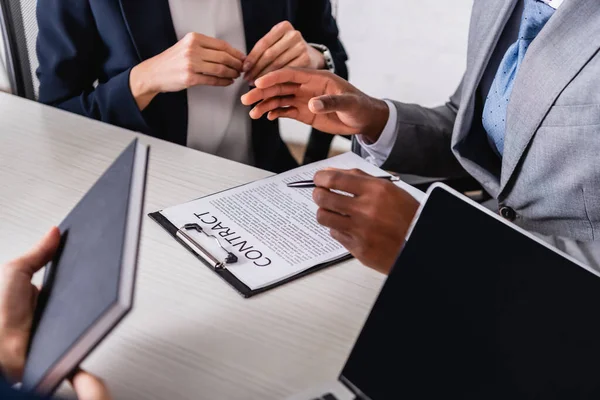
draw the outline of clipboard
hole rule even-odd
[[[245,298],[249,298],[286,284],[300,278],[334,265],[353,258],[353,256],[349,254],[329,262],[317,265],[295,275],[267,286],[253,290],[246,285],[227,269],[227,265],[235,262],[231,256],[236,256],[226,251],[219,242],[219,247],[223,248],[223,254],[213,254],[206,249],[189,235],[185,232],[192,230],[203,229],[195,224],[189,224],[181,227],[177,227],[161,214],[161,210],[147,215],[153,220],[159,224],[163,229],[196,257],[206,266],[219,276]]]
[[[149,216],[198,259],[246,298],[262,293],[328,267],[353,258],[341,244],[333,239],[327,229],[319,225],[316,218],[317,207],[310,193],[303,189],[289,187],[289,183],[313,178],[315,173],[326,168],[348,169],[357,168],[372,176],[385,176],[386,172],[366,161],[354,153],[346,153],[276,175],[227,189],[149,214]],[[273,265],[272,272],[253,276],[253,270],[241,267],[251,259],[248,252],[243,253],[244,243],[248,244],[249,251],[254,245],[267,247],[274,259],[272,264],[261,265],[253,261],[257,267]],[[419,201],[424,194],[400,180],[397,185],[405,190]],[[254,253],[261,253],[258,259],[269,259],[255,248]],[[227,250],[240,257],[240,266],[236,263],[235,256]],[[221,241],[216,247],[211,240]],[[239,236],[228,239],[229,235]],[[207,241],[202,233],[209,237]]]

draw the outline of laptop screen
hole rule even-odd
[[[342,377],[373,400],[394,398],[415,399],[456,398],[464,399],[517,398],[600,398],[600,278],[444,190],[436,187],[431,194],[414,229],[380,295],[342,373]]]

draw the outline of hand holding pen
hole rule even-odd
[[[302,181],[298,181],[290,183],[287,184],[287,187],[292,188],[315,188],[317,187],[314,181],[312,180],[306,180]],[[377,177],[373,177],[373,178],[390,181],[391,182],[398,182],[402,179],[396,176],[379,176]]]

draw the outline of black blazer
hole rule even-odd
[[[175,44],[177,40],[167,0],[44,0],[38,2],[37,14],[39,29],[37,48],[39,63],[40,101],[78,114],[183,145],[187,144],[188,108],[186,92],[159,94],[143,112],[139,110],[129,88],[129,75],[132,68],[143,61],[159,54]],[[333,53],[338,74],[347,79],[346,53],[338,37],[338,28],[331,12],[330,0],[241,0],[247,45],[249,50],[277,23],[288,19],[307,41],[326,45]],[[280,136],[277,122],[270,122],[265,118],[252,122],[252,137],[256,166],[276,172],[293,168],[296,164]]]

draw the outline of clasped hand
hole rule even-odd
[[[252,84],[256,78],[284,67],[322,68],[325,63],[323,55],[306,42],[299,31],[295,30],[290,22],[284,21],[276,26],[256,44],[248,56],[225,41],[194,32],[188,34],[176,44],[162,53],[141,63],[132,69],[130,77],[130,88],[140,110],[144,110],[158,93],[176,92],[200,85],[213,86],[229,86],[244,73],[247,81]]]

